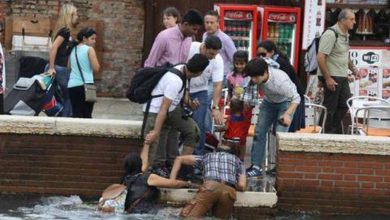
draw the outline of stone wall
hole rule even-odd
[[[123,159],[130,152],[141,152],[142,142],[139,138],[141,122],[125,120],[56,118],[42,117],[25,117],[0,115],[0,191],[7,193],[31,193],[65,195],[99,196],[108,185],[119,182],[122,174]]]
[[[0,1],[0,42],[3,43],[4,43],[5,20],[6,14],[7,16],[7,11],[9,11],[9,8],[7,3],[3,1]]]
[[[144,0],[72,0],[73,4],[78,8],[78,12],[81,19],[103,20],[104,32],[103,36],[97,36],[103,39],[103,55],[101,63],[102,69],[102,79],[97,82],[100,95],[104,96],[123,97],[131,77],[133,71],[141,65],[141,61],[144,33]],[[15,0],[10,3],[0,2],[0,28],[2,21],[4,24],[5,13],[8,12],[8,15],[23,16],[50,17],[56,17],[63,0]],[[0,38],[3,42],[5,40]]]
[[[326,214],[335,213],[361,213],[386,214],[390,213],[390,138],[382,137],[374,137],[331,135],[309,135],[281,134],[279,138],[279,150],[277,168],[277,179],[278,207],[285,210],[318,211]]]

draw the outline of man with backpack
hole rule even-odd
[[[349,56],[349,36],[348,31],[353,29],[354,24],[356,23],[354,14],[351,9],[343,9],[339,14],[337,23],[331,27],[334,31],[328,30],[323,33],[319,45],[319,51],[317,56],[318,66],[319,66],[317,74],[324,87],[324,99],[323,104],[327,109],[327,115],[325,125],[325,133],[329,133],[342,134],[342,127],[341,123],[348,109],[346,102],[351,95],[348,79],[348,69],[350,69],[357,78],[359,71],[352,63]]]
[[[192,37],[196,34],[203,24],[203,18],[197,10],[191,9],[184,14],[181,23],[174,27],[163,30],[157,36],[154,42],[148,57],[145,61],[144,66],[147,67],[153,67],[169,65],[173,65],[186,62],[188,57],[189,50],[192,42]],[[178,154],[179,138],[179,133],[168,127],[165,127],[161,133],[161,140],[159,148],[159,158],[167,160],[167,166],[171,166],[170,165]],[[169,172],[166,168],[166,164],[162,164],[160,169],[156,170],[157,173],[167,176]]]
[[[160,134],[164,126],[170,126],[173,130],[181,132],[184,138],[184,141],[182,154],[191,154],[193,150],[193,147],[197,145],[199,141],[199,128],[193,120],[185,115],[181,103],[183,96],[188,96],[185,88],[186,81],[191,78],[199,76],[208,65],[210,60],[204,55],[200,54],[196,54],[184,65],[177,65],[173,68],[181,73],[171,70],[164,74],[150,94],[155,97],[151,99],[149,111],[145,124],[145,140],[144,147],[149,148],[146,154],[147,161],[143,161],[143,167],[145,168],[149,164],[150,167],[160,166],[164,161],[157,160],[158,148],[159,148]],[[144,104],[143,109],[145,111],[148,104]]]

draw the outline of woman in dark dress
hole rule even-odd
[[[266,57],[270,58],[275,61],[279,64],[279,69],[287,73],[290,79],[297,87],[297,91],[301,98],[301,101],[295,112],[292,122],[289,128],[289,132],[295,132],[301,128],[305,128],[305,111],[304,94],[305,92],[303,87],[294,68],[291,64],[288,57],[280,52],[276,47],[275,43],[270,40],[266,40],[259,43],[257,47],[257,57]]]
[[[121,180],[121,184],[113,184],[106,188],[102,194],[102,196],[99,201],[98,210],[105,212],[114,212],[141,213],[151,213],[156,210],[156,200],[158,199],[159,191],[157,187],[174,188],[190,187],[195,186],[189,181],[185,181],[169,179],[159,176],[148,171],[146,172],[142,172],[142,161],[140,156],[135,153],[131,153],[126,156],[124,163],[124,174]]]

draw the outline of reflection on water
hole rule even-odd
[[[96,203],[82,201],[79,196],[73,196],[65,197],[61,196],[45,197],[37,197],[21,195],[0,195],[0,220],[50,220],[54,219],[75,220],[90,220],[97,219],[120,220],[158,220],[162,219],[167,220],[177,220],[180,212],[181,208],[176,208],[168,207],[158,210],[157,214],[144,214],[104,213],[96,211]],[[350,215],[349,216],[343,215],[334,216],[320,214],[317,212],[303,212],[297,213],[281,212],[277,212],[276,215],[270,216],[261,216],[257,219],[276,220],[326,220],[330,219],[335,220],[367,220],[365,219],[375,220],[390,219],[390,216],[378,215],[362,215],[358,216]],[[208,220],[214,219],[209,217]]]
[[[20,220],[56,219],[65,219],[82,220],[99,219],[122,220],[136,220],[168,219],[177,219],[181,208],[173,208],[169,207],[160,209],[156,215],[144,214],[132,214],[110,213],[103,213],[96,210],[96,203],[83,202],[79,196],[74,196],[66,197],[58,196],[42,198],[13,198],[13,196],[7,196],[3,199],[0,195],[0,220]],[[20,203],[26,203],[23,205]]]

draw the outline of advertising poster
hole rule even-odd
[[[360,95],[372,96],[376,96],[380,93],[380,89],[379,87],[380,83],[378,81],[381,70],[377,67],[370,67],[368,68],[362,68],[360,69],[361,77],[359,84]]]
[[[325,24],[325,18],[326,4],[325,0],[306,0],[305,3],[304,22],[303,27],[303,31],[302,50],[306,50],[307,48],[314,39],[316,37],[321,35],[324,30]]]
[[[370,96],[374,96],[386,99],[390,99],[390,54],[387,49],[364,47],[360,48],[351,48],[350,53],[351,60],[360,71],[361,79],[350,83],[351,92],[355,95]]]
[[[387,69],[383,69],[382,84],[382,98],[385,99],[390,100],[390,68],[385,68]]]

